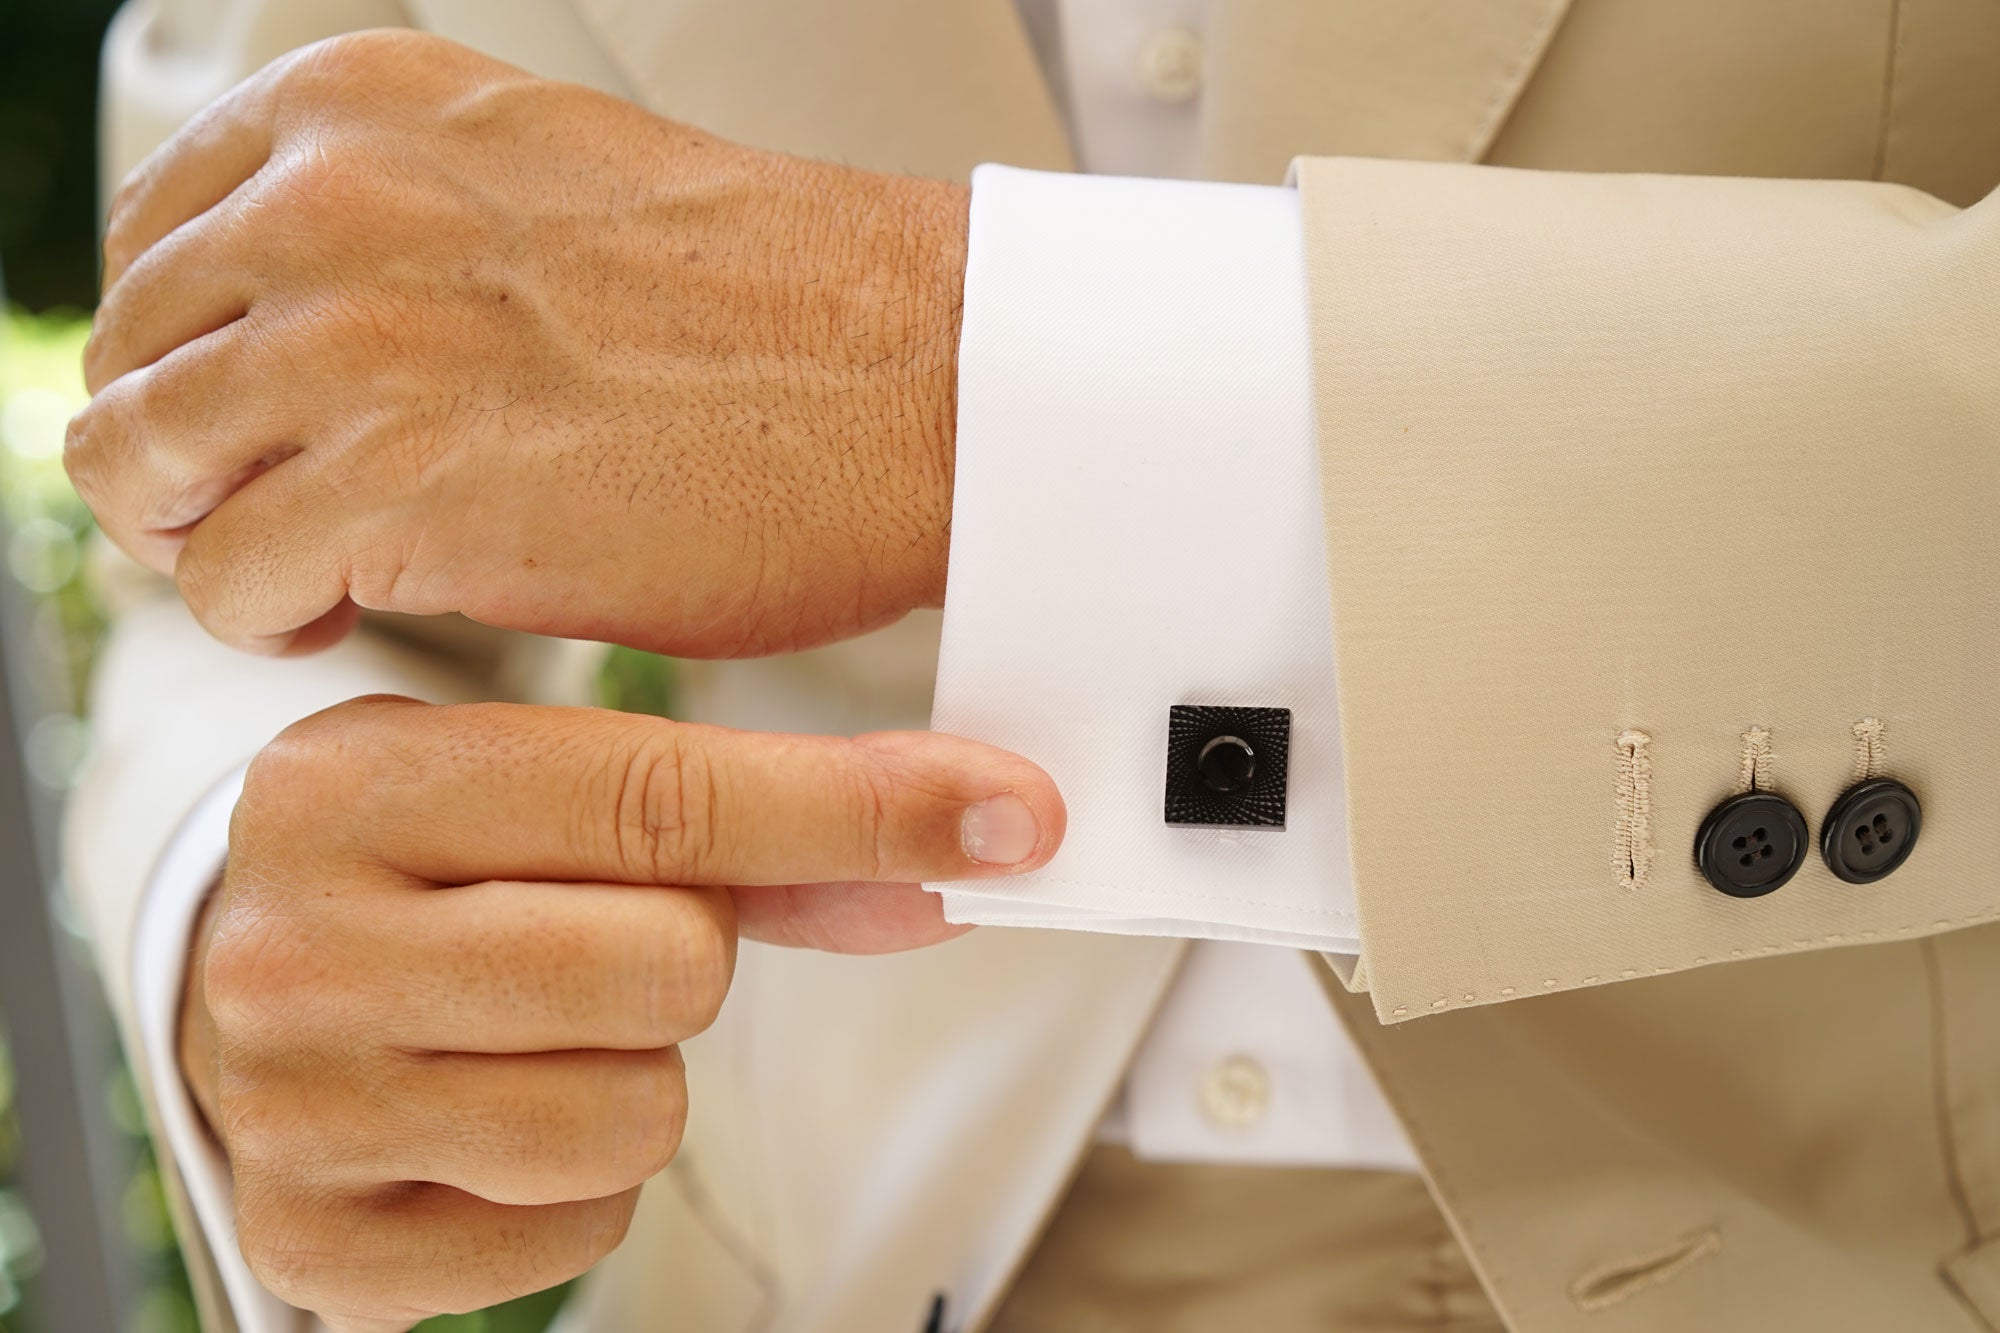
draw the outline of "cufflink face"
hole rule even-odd
[[[1285,825],[1291,712],[1284,708],[1192,705],[1176,705],[1170,708],[1164,807],[1167,824],[1194,827],[1257,827],[1283,829]]]

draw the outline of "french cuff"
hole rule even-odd
[[[155,1103],[163,1150],[177,1169],[240,1333],[303,1333],[321,1328],[316,1320],[277,1298],[260,1284],[242,1257],[236,1234],[232,1179],[226,1158],[209,1133],[179,1070],[177,1037],[180,1008],[194,929],[225,861],[230,817],[241,791],[245,766],[231,773],[200,799],[170,840],[148,883],[136,919],[132,958],[133,997],[142,1058]]]
[[[1008,748],[1041,764],[1058,782],[1070,811],[1062,851],[1044,869],[1001,881],[927,886],[941,894],[948,920],[1133,934],[1270,942],[1351,954],[1358,951],[1315,442],[1309,333],[1298,198],[1289,188],[1048,174],[984,165],[974,173],[961,352],[953,536],[933,727]],[[1186,767],[1187,716],[1262,726],[1244,745],[1257,800],[1199,790],[1169,811],[1170,750]],[[1179,706],[1284,711],[1187,714],[1171,736],[1170,715]]]

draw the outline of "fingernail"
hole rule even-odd
[[[988,865],[1009,866],[1018,864],[1032,856],[1039,841],[1039,827],[1029,806],[1012,792],[1004,792],[971,805],[962,818],[961,837],[963,849],[971,859]]]

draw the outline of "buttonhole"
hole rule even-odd
[[[1719,1231],[1712,1226],[1683,1237],[1655,1252],[1602,1265],[1583,1274],[1569,1287],[1569,1294],[1578,1307],[1592,1312],[1613,1306],[1648,1288],[1664,1284],[1699,1262],[1720,1252],[1723,1245]]]

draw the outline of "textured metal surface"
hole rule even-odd
[[[1264,707],[1176,705],[1170,709],[1164,802],[1165,822],[1181,826],[1282,828],[1285,824],[1291,714],[1289,709]],[[1204,777],[1200,763],[1203,747],[1218,737],[1237,737],[1248,743],[1256,763],[1247,785],[1236,791],[1216,791]]]

